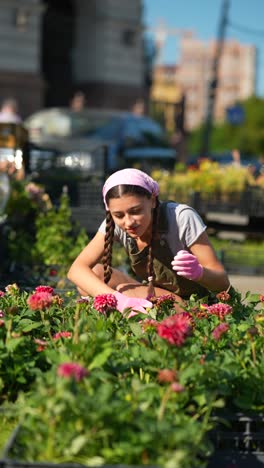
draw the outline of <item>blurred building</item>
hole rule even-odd
[[[190,130],[200,125],[203,121],[205,117],[208,100],[208,89],[212,76],[212,66],[215,55],[216,47],[216,42],[211,42],[207,43],[193,37],[183,37],[181,40],[181,55],[177,70],[177,81],[181,86],[186,97],[185,108],[185,114],[186,128]],[[251,96],[255,93],[256,79],[256,50],[255,46],[247,45],[243,45],[236,41],[228,40],[224,44],[219,65],[218,86],[216,91],[215,112],[215,121],[219,122],[224,120],[226,115],[226,109],[235,104],[238,100],[243,100]]]
[[[79,90],[85,93],[88,106],[123,108],[130,108],[135,101],[145,93],[145,71],[142,14],[142,0],[0,0],[0,48],[1,52],[0,73],[0,99],[11,96],[18,100],[22,115],[26,116],[40,107],[68,105],[73,92]]]
[[[152,114],[156,116],[162,115],[164,125],[169,131],[173,132],[175,131],[176,115],[178,108],[177,107],[182,98],[182,88],[177,81],[177,66],[173,65],[157,65],[154,69],[152,86],[150,95]]]

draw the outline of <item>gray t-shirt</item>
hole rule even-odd
[[[207,227],[199,215],[194,209],[187,205],[174,202],[169,202],[167,205],[168,232],[161,234],[161,238],[166,240],[170,249],[174,256],[176,255],[179,250],[184,250],[196,242],[200,235],[205,231]],[[129,236],[122,229],[115,225],[115,240],[123,245],[127,251],[128,240]],[[105,219],[99,228],[99,232],[105,233]]]

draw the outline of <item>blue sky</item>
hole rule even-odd
[[[161,19],[169,28],[190,29],[194,31],[197,37],[203,40],[209,40],[217,37],[221,12],[222,10],[223,0],[143,0],[144,10],[144,23],[146,27],[156,27]],[[228,14],[229,22],[234,24],[226,26],[226,39],[235,39],[244,44],[256,45],[258,52],[257,81],[256,91],[257,95],[264,97],[264,0],[229,0],[229,9]],[[168,36],[165,43],[162,56],[162,62],[171,64],[177,62],[179,51],[179,38],[176,36]],[[240,31],[240,26],[242,26],[245,31]],[[254,34],[251,30],[256,31]]]

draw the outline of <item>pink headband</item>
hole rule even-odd
[[[104,185],[102,190],[103,198],[106,210],[108,209],[106,201],[106,195],[109,190],[114,187],[118,185],[133,185],[142,187],[155,196],[159,195],[159,187],[158,183],[145,173],[137,169],[131,168],[120,170],[112,174],[106,181]]]

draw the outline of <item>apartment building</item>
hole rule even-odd
[[[186,123],[186,128],[190,130],[200,125],[205,118],[208,101],[208,90],[212,75],[213,62],[215,57],[217,45],[216,41],[205,42],[193,37],[181,38],[181,48],[180,60],[177,69],[177,80],[181,87],[186,99],[185,115]],[[234,40],[226,40],[223,46],[218,71],[218,84],[216,92],[215,109],[214,115],[215,121],[219,122],[224,121],[226,114],[226,109],[235,104],[238,100],[243,100],[251,96],[255,93],[256,80],[256,50],[255,46],[242,44]]]

